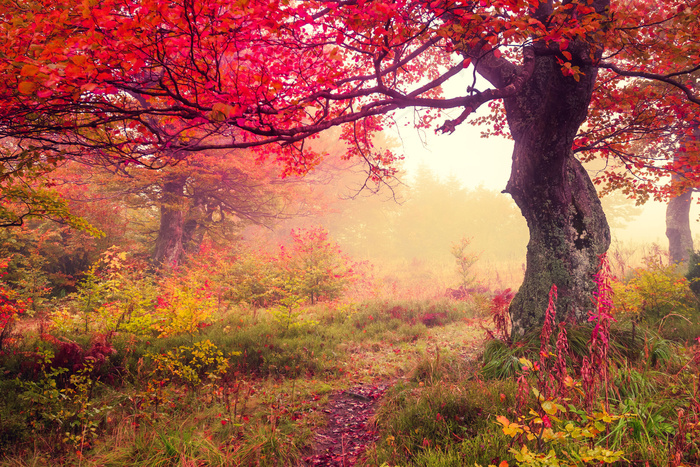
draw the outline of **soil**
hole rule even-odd
[[[327,415],[328,421],[327,425],[316,433],[312,455],[304,458],[302,465],[308,467],[350,467],[354,466],[367,447],[378,440],[378,435],[372,420],[377,402],[389,386],[389,382],[354,387],[339,393],[332,397],[327,407],[323,410]]]

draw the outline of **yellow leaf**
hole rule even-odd
[[[509,426],[510,425],[510,421],[504,416],[501,415],[496,417],[497,422],[501,424],[505,427]]]
[[[531,361],[523,357],[522,356],[519,360],[519,361],[523,367],[527,367],[528,369],[532,369],[533,367],[533,365]]]
[[[547,400],[548,401],[544,401],[541,405],[542,409],[549,415],[554,415],[557,413],[558,409],[555,404],[551,401]]]

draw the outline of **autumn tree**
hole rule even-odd
[[[23,150],[9,155],[19,161],[38,154],[47,159],[86,156],[156,166],[178,161],[206,150],[255,147],[259,156],[278,160],[289,173],[303,173],[314,167],[322,155],[307,149],[304,140],[327,128],[343,124],[342,137],[352,144],[347,155],[365,160],[372,181],[380,182],[393,175],[394,154],[374,151],[371,135],[390,123],[393,110],[416,108],[416,126],[450,133],[483,104],[502,100],[508,128],[515,142],[511,176],[506,188],[526,219],[530,232],[525,279],[510,308],[516,334],[542,321],[550,286],[558,285],[560,317],[582,322],[587,316],[598,257],[609,247],[610,232],[593,184],[573,151],[585,145],[576,139],[595,95],[609,96],[611,120],[634,104],[651,102],[676,114],[695,112],[700,101],[686,65],[679,57],[698,57],[698,24],[699,3],[674,0],[651,2],[644,0],[480,0],[318,1],[252,0],[248,2],[107,0],[99,2],[34,0],[27,2],[3,1],[0,28],[2,33],[0,137],[16,138]],[[441,86],[457,75],[482,76],[457,97],[442,96]],[[667,83],[666,92],[653,95],[619,84],[632,77]],[[445,120],[440,110],[460,109],[459,117]],[[618,135],[587,135],[591,142]]]
[[[645,35],[643,44],[648,50],[638,50],[637,54],[641,60],[659,54],[667,59],[664,70],[683,70],[666,76],[654,75],[643,71],[636,74],[623,72],[621,76],[606,76],[615,85],[602,87],[594,96],[586,125],[573,145],[586,161],[598,155],[607,165],[607,170],[598,171],[593,180],[602,185],[603,195],[618,191],[636,200],[638,206],[650,199],[667,202],[666,220],[666,233],[669,243],[669,257],[673,263],[687,262],[693,243],[689,216],[692,194],[700,184],[700,152],[697,141],[700,137],[700,118],[697,105],[687,105],[687,98],[697,103],[691,92],[700,86],[700,71],[695,54],[672,53],[684,47],[692,32],[685,24],[681,12],[688,13],[698,4],[679,4],[676,9],[677,15],[669,14],[663,21],[663,26]],[[684,76],[682,84],[671,78]],[[629,27],[630,32],[639,28]],[[624,75],[633,78],[623,80]]]
[[[651,199],[667,203],[666,216],[666,233],[669,243],[669,257],[673,263],[687,262],[693,243],[690,225],[690,210],[693,192],[700,186],[700,151],[697,144],[700,137],[697,110],[677,106],[661,107],[662,98],[670,91],[664,83],[641,83],[637,79],[625,85],[636,90],[643,90],[647,100],[631,104],[626,113],[610,113],[610,96],[601,96],[594,102],[592,115],[589,116],[587,134],[599,134],[598,141],[591,141],[584,135],[577,140],[579,151],[589,152],[583,156],[588,159],[597,152],[606,156],[608,165],[606,171],[597,171],[595,182],[602,184],[602,192],[605,196],[617,192],[634,199],[640,205]],[[693,79],[697,81],[696,73],[692,73]]]
[[[193,155],[175,166],[154,170],[136,166],[128,168],[124,173],[127,180],[115,180],[116,191],[128,187],[131,195],[124,200],[133,207],[158,209],[157,232],[153,238],[152,255],[155,264],[170,267],[180,263],[184,254],[197,253],[205,238],[219,243],[233,240],[234,235],[246,224],[271,225],[300,211],[297,201],[301,194],[294,191],[299,182],[295,177],[279,178],[278,169],[270,164],[251,164],[242,150],[216,153],[212,152]]]

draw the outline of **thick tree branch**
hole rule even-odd
[[[518,93],[524,84],[532,75],[534,71],[535,55],[534,51],[532,47],[526,47],[523,52],[524,60],[523,66],[519,70],[512,82],[500,89],[490,89],[482,93],[475,95],[480,99],[475,99],[476,106],[465,106],[464,110],[457,119],[447,121],[441,127],[436,130],[445,133],[451,133],[455,131],[456,127],[460,124],[483,103],[490,100],[511,97]]]
[[[684,92],[688,100],[696,104],[700,105],[700,97],[696,96],[691,88],[673,79],[674,76],[678,76],[687,73],[700,69],[700,66],[696,67],[689,71],[674,73],[666,75],[641,71],[630,71],[621,69],[617,65],[609,63],[602,62],[597,66],[600,68],[608,69],[621,76],[642,78],[650,80],[663,82],[675,87]]]

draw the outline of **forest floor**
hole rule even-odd
[[[274,321],[259,318],[236,328],[235,334],[227,331],[234,325],[222,320],[201,330],[198,340],[224,350],[247,345],[267,375],[263,377],[240,375],[233,385],[221,385],[230,399],[224,399],[214,384],[203,386],[194,400],[190,395],[190,388],[183,384],[159,384],[153,396],[149,380],[164,382],[162,374],[138,366],[147,358],[188,347],[187,339],[175,338],[172,342],[128,340],[120,341],[119,367],[131,376],[130,384],[100,386],[102,392],[88,403],[101,411],[87,421],[95,426],[94,437],[71,451],[71,440],[52,430],[35,433],[17,408],[28,406],[20,394],[32,394],[37,384],[52,384],[58,377],[45,370],[39,383],[0,378],[0,385],[15,393],[5,404],[5,413],[16,425],[19,434],[39,441],[39,449],[28,443],[9,446],[16,450],[12,458],[0,455],[0,465],[134,465],[138,466],[167,465],[176,458],[190,460],[196,465],[271,465],[349,467],[365,463],[382,441],[379,428],[383,420],[383,403],[389,400],[393,390],[398,386],[432,384],[434,372],[446,362],[473,361],[483,350],[485,318],[449,302],[435,307],[421,303],[397,306],[384,304],[358,310],[342,320],[333,315],[324,333],[302,332],[287,336],[275,334]],[[79,341],[72,333],[57,339],[47,329],[47,321],[37,317],[20,321],[15,331],[26,342],[36,335],[36,344],[48,347],[65,341],[71,349]],[[59,416],[80,403],[79,394],[55,385],[54,396],[69,398],[54,407]],[[53,426],[38,414],[37,423]],[[427,320],[434,315],[446,322]],[[22,362],[16,361],[16,371],[21,371]],[[87,349],[92,341],[79,342]],[[300,374],[292,378],[288,373],[296,371]]]
[[[414,344],[425,351],[402,352],[397,349],[390,350],[384,347],[359,353],[354,360],[359,363],[382,362],[378,364],[370,364],[366,371],[371,374],[380,367],[381,378],[389,378],[355,386],[335,393],[329,400],[328,405],[322,410],[326,417],[327,424],[317,429],[313,443],[313,453],[303,458],[302,467],[352,467],[361,459],[364,451],[379,439],[373,417],[383,395],[399,380],[412,378],[419,365],[419,353],[431,359],[439,358],[439,353],[447,351],[456,352],[466,360],[472,360],[478,357],[483,341],[483,322],[479,320],[468,321],[432,328],[424,338]],[[391,372],[391,361],[398,357],[403,352],[404,365]]]
[[[364,385],[345,390],[333,396],[328,405],[323,411],[327,416],[327,425],[318,430],[315,435],[313,454],[303,459],[303,466],[347,467],[355,465],[357,461],[368,445],[377,441],[378,437],[372,418],[374,414],[376,405],[391,383],[386,383]]]

